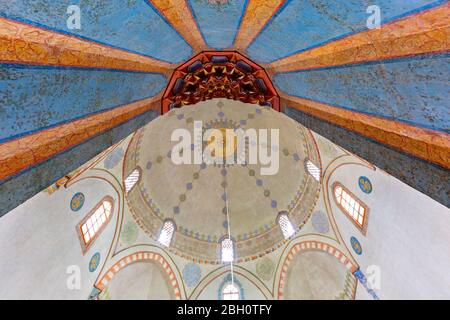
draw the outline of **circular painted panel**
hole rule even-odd
[[[275,267],[273,261],[271,260],[267,257],[260,258],[256,265],[256,272],[258,276],[262,279],[266,281],[268,281],[272,278],[274,271]]]
[[[138,236],[138,231],[139,233],[138,227],[133,221],[129,221],[124,225],[121,236],[122,241],[127,245],[132,245],[136,240]]]
[[[373,190],[371,181],[366,177],[365,176],[361,176],[358,181],[359,186],[362,191],[367,194],[370,194],[372,191]]]
[[[362,247],[360,243],[357,238],[351,236],[350,241],[352,248],[356,254],[361,255],[362,253]]]
[[[100,263],[100,253],[98,252],[91,257],[89,264],[89,270],[90,272],[94,272],[98,267]]]
[[[312,219],[311,217],[313,227],[316,231],[323,234],[328,233],[330,228],[329,223],[327,216],[324,212],[320,211],[316,211],[312,216]]]
[[[70,204],[70,207],[72,211],[79,211],[83,206],[85,201],[85,197],[83,193],[79,192],[72,197]]]
[[[198,284],[201,278],[201,270],[199,266],[197,264],[193,263],[188,263],[183,269],[182,276],[183,274],[183,279],[186,284],[188,287],[192,287]]]

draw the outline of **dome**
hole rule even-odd
[[[110,1],[0,0],[0,253],[0,299],[75,299],[278,300],[331,299],[347,300],[412,299],[440,300],[450,298],[450,103],[450,1],[438,0],[382,0],[374,1],[286,0],[146,0]],[[245,306],[262,308],[270,309],[271,303]],[[241,304],[237,304],[233,314],[242,314]],[[192,305],[182,304],[186,317]]]
[[[228,228],[235,243],[237,260],[244,260],[270,252],[285,241],[276,220],[279,211],[287,211],[292,222],[300,227],[307,221],[318,197],[319,183],[306,172],[305,159],[319,164],[319,153],[309,130],[286,116],[270,108],[223,99],[215,99],[178,109],[174,109],[137,131],[126,153],[124,173],[128,174],[139,167],[142,173],[139,184],[126,195],[134,218],[147,234],[156,239],[164,221],[171,218],[177,226],[170,249],[182,256],[211,263],[218,263],[219,240],[228,234]],[[252,128],[257,129],[279,129],[279,142],[268,140],[267,144],[259,140],[259,147],[267,147],[273,153],[279,153],[279,164],[277,175],[262,175],[262,164],[229,164],[206,164],[176,165],[171,159],[174,144],[170,137],[175,129],[185,129],[193,133],[195,125],[201,125],[205,135],[208,129],[233,130]],[[229,216],[227,220],[227,203]],[[203,141],[203,151],[206,145]]]

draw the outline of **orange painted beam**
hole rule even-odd
[[[148,0],[165,18],[191,46],[193,48],[194,54],[199,52],[208,48],[190,9],[185,0]]]
[[[0,145],[0,181],[8,178],[48,159],[83,142],[92,137],[115,127],[150,110],[160,111],[160,105],[161,93],[160,95],[89,116],[85,118],[66,123],[7,142]]]
[[[4,18],[0,18],[0,63],[10,63],[59,66],[114,69],[131,71],[150,72],[155,72],[169,74],[174,66],[168,63],[122,50],[99,44],[68,35],[25,24],[20,22]]]
[[[285,0],[249,0],[247,8],[241,23],[241,25],[235,40],[234,47],[238,50],[245,50],[279,9],[285,2]]]
[[[430,162],[437,164],[447,169],[450,169],[450,135],[445,133],[423,128],[416,127],[405,123],[364,114],[359,112],[344,109],[305,99],[290,96],[282,94],[281,97],[283,104],[320,119],[339,126],[361,135],[389,146],[393,148]]]
[[[313,69],[374,61],[425,54],[447,52],[450,48],[450,2],[442,5],[384,25],[379,29],[367,30],[324,45],[271,63],[267,69],[272,73],[284,72]]]

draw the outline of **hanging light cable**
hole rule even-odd
[[[226,184],[224,189],[225,191],[225,200],[226,212],[227,220],[228,234],[228,238],[231,242],[231,230],[230,221],[229,210],[228,199],[227,186]],[[233,268],[234,256],[234,250],[232,246],[233,254],[233,259],[231,259],[230,264],[231,282],[234,288],[234,272]]]

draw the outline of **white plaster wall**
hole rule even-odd
[[[329,300],[338,298],[340,294],[344,291],[346,280],[346,276],[348,272],[345,266],[337,259],[333,256],[325,252],[317,251],[307,251],[296,254],[290,265],[286,280],[286,286],[284,290],[286,299],[291,300]]]
[[[380,170],[373,171],[367,167],[349,164],[340,167],[331,175],[329,185],[327,186],[333,215],[345,244],[365,273],[370,265],[380,266],[381,274],[381,285],[380,290],[375,290],[381,299],[450,299],[450,251],[448,247],[450,240],[450,210]],[[365,236],[357,229],[337,206],[332,197],[332,184],[339,181],[355,195],[369,206],[370,212],[368,223],[367,235]],[[366,176],[372,181],[373,189],[372,194],[366,194],[361,191],[358,185],[359,176]],[[361,256],[355,254],[350,244],[350,239],[354,235],[361,244],[363,251]],[[367,295],[362,286],[358,286],[357,299],[366,299]]]
[[[169,287],[169,283],[160,265],[153,262],[141,262],[132,264],[121,270],[112,278],[107,287],[108,295],[112,300],[167,300],[174,299],[173,288]]]
[[[63,188],[51,195],[44,192],[40,193],[4,216],[0,220],[0,299],[87,299],[92,289],[93,284],[105,260],[114,235],[118,216],[118,195],[111,185],[102,180],[95,179],[81,180],[67,189]],[[84,256],[76,230],[77,225],[102,198],[107,195],[111,196],[115,203],[112,219]],[[69,290],[66,284],[69,276],[66,272],[70,265],[80,266],[81,274],[81,290]],[[73,195],[78,192],[82,192],[86,196],[84,206],[77,212],[70,210],[70,202]],[[95,272],[89,272],[89,261],[95,252],[101,253],[100,265]]]

